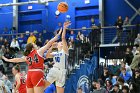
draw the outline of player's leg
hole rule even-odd
[[[34,93],[44,93],[44,86],[40,87],[34,87]]]
[[[58,74],[57,73],[57,69],[55,68],[51,68],[48,74],[47,75],[46,79],[48,80],[45,81],[45,85],[44,89],[45,89],[49,86],[55,81],[56,81],[57,76]]]
[[[59,71],[59,78],[56,82],[56,85],[57,93],[64,93],[64,88],[66,76],[66,70],[64,69],[65,70],[62,69],[60,70]]]
[[[61,87],[56,86],[57,92],[58,93],[64,93],[64,89],[65,88]]]
[[[34,89],[32,88],[27,88],[27,93],[34,93]]]

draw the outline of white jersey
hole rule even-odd
[[[52,53],[54,57],[53,56],[53,61],[56,63],[52,66],[64,69],[66,69],[67,64],[68,54],[67,55],[63,49],[62,50],[58,52],[54,52]]]

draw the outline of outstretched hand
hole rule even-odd
[[[64,23],[64,28],[66,28],[71,25],[71,22],[69,21],[65,22]]]
[[[62,31],[62,26],[59,31],[58,35],[61,35]]]

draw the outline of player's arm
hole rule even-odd
[[[67,55],[68,53],[68,47],[65,36],[66,36],[66,30],[67,28],[70,24],[70,22],[65,22],[64,25],[62,35],[61,39],[62,39],[63,46],[63,50],[64,50]]]
[[[52,49],[57,47],[57,43],[53,43],[49,50],[47,51],[46,58],[53,58],[54,56],[52,53]]]
[[[57,41],[62,31],[62,29],[60,29],[59,33],[53,38],[44,46],[39,49],[38,52],[40,55],[43,55],[45,51],[49,49],[54,42]]]
[[[17,84],[14,90],[15,92],[16,93],[18,90],[21,84],[20,77],[21,76],[17,75],[16,74],[15,79],[17,83]]]
[[[2,55],[2,59],[6,61],[7,62],[15,63],[24,62],[26,61],[25,57],[17,58],[9,59],[3,56]]]

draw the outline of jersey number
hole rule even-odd
[[[55,57],[55,61],[59,63],[60,61],[60,57]]]
[[[29,65],[32,65],[33,62],[38,63],[39,61],[38,56],[37,58],[37,54],[36,53],[32,59],[32,57],[28,57],[27,61],[28,60],[29,61]]]

